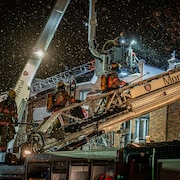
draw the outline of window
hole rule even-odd
[[[146,138],[145,138],[148,134],[148,118],[147,118],[141,117],[143,118],[136,119],[135,122],[135,139],[137,139],[141,142],[144,142]]]
[[[121,128],[121,135],[122,135],[121,139],[122,137],[121,141],[123,142],[120,142],[125,144],[121,144],[121,147],[125,147],[123,146],[126,145],[130,142],[131,142],[131,139],[129,131],[130,133],[131,131],[131,123],[129,120],[128,122],[122,123]]]

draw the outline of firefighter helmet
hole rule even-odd
[[[16,92],[14,90],[10,90],[8,94],[9,97],[11,98],[15,98],[16,96]]]
[[[65,86],[64,82],[58,82],[57,87],[57,89],[65,89]]]
[[[112,66],[112,69],[121,68],[122,66],[122,65],[118,63],[114,63],[110,66]]]
[[[112,69],[114,69],[118,67],[118,64],[117,63],[113,63],[112,65]]]

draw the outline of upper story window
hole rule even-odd
[[[142,118],[135,119],[135,139],[139,140],[139,142],[145,142],[146,137],[148,134],[148,121],[149,119],[145,117],[140,117]]]

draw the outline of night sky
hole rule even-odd
[[[126,37],[130,39],[134,38],[138,42],[137,47],[135,47],[138,57],[145,59],[147,64],[159,67],[163,69],[167,69],[167,61],[170,57],[171,52],[176,49],[178,56],[180,53],[180,3],[176,0],[97,0],[98,1],[96,5],[98,26],[96,30],[96,39],[100,50],[104,43],[108,40],[114,39],[119,36],[120,32],[124,32]],[[53,7],[55,0],[0,0],[0,20],[1,24],[0,29],[0,47],[1,51],[0,56],[0,92],[7,91],[15,85],[29,57],[35,43],[43,29]],[[72,0],[65,14],[51,43],[47,53],[37,73],[36,78],[46,78],[59,73],[69,68],[72,68],[94,59],[93,58],[89,51],[87,39],[88,35],[88,30],[86,24],[88,21],[89,0]]]

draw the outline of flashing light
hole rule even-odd
[[[31,153],[32,152],[28,150],[24,150],[24,154],[26,155],[30,155]]]
[[[126,42],[124,38],[122,39],[121,40],[121,44],[125,44]]]
[[[21,148],[21,156],[24,158],[28,157],[27,156],[32,154],[32,151],[29,144],[25,143]]]
[[[37,50],[36,50],[32,53],[37,57],[42,58],[45,54],[43,50],[39,49]]]

